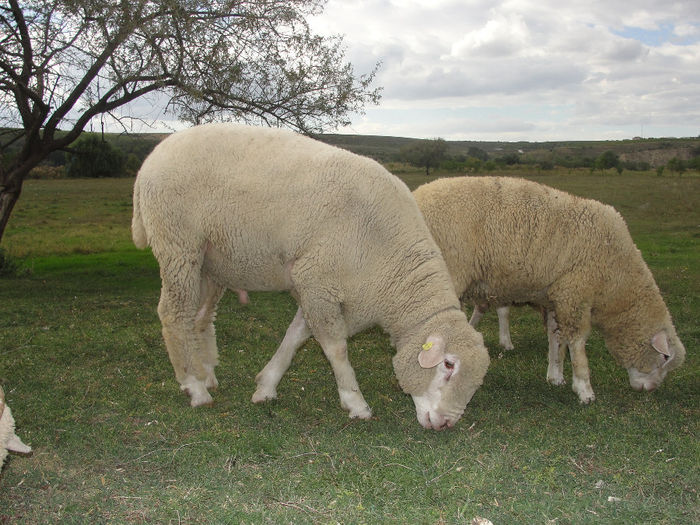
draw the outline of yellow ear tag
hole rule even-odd
[[[433,345],[433,342],[427,342],[422,345],[422,349],[425,351],[427,351],[431,349]]]

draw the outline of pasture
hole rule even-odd
[[[375,328],[350,340],[350,358],[374,417],[368,421],[351,421],[340,407],[332,371],[315,341],[304,345],[278,388],[279,399],[262,405],[251,404],[255,375],[274,352],[296,310],[292,298],[282,293],[251,293],[250,305],[240,305],[231,292],[222,299],[217,322],[220,385],[211,407],[190,409],[187,396],[180,392],[165,351],[156,310],[160,285],[157,264],[148,251],[136,251],[130,240],[132,179],[29,180],[2,243],[7,253],[20,259],[23,270],[16,276],[0,277],[0,380],[17,423],[17,434],[34,449],[32,457],[9,456],[0,476],[0,523],[24,524],[59,523],[179,524],[242,523],[466,523],[480,515],[496,524],[554,524],[609,523],[668,524],[700,522],[700,386],[698,348],[700,340],[700,178],[554,172],[528,178],[611,204],[621,212],[661,289],[687,352],[686,364],[669,376],[656,393],[631,391],[625,370],[616,365],[596,332],[587,345],[596,403],[582,407],[570,387],[570,367],[566,364],[567,386],[556,387],[546,384],[546,335],[538,316],[528,308],[512,309],[513,352],[500,350],[495,313],[489,313],[479,325],[493,360],[485,381],[455,428],[444,432],[426,431],[417,423],[413,401],[400,391],[391,367],[392,350],[387,337]],[[419,172],[400,175],[412,188],[426,180]]]

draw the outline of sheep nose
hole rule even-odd
[[[447,428],[451,428],[454,424],[450,419],[438,414],[430,415],[430,425],[434,430],[441,431]]]
[[[658,384],[654,382],[642,382],[640,383],[631,385],[634,390],[640,392],[647,391],[645,392],[650,392],[655,390],[658,386]]]

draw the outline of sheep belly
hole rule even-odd
[[[255,254],[247,253],[243,250],[238,249],[234,252],[227,253],[209,244],[206,249],[203,266],[204,271],[213,277],[215,281],[228,288],[252,291],[287,291],[293,288],[290,274],[292,264],[282,253],[264,252],[259,246]]]

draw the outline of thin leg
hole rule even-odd
[[[578,395],[582,404],[587,404],[595,400],[595,396],[590,381],[590,372],[585,351],[585,339],[581,338],[577,338],[569,344],[570,355],[572,364],[572,388]]]
[[[371,411],[361,392],[347,354],[348,329],[342,311],[342,291],[337,288],[337,275],[326,273],[337,267],[337,261],[325,259],[326,253],[308,253],[304,259],[295,261],[290,273],[299,305],[303,311],[310,331],[321,346],[332,367],[337,383],[341,406],[348,411],[351,418],[371,418]]]
[[[546,322],[548,341],[548,362],[547,381],[554,385],[563,385],[566,383],[563,371],[563,363],[566,345],[560,341],[559,333],[554,311],[547,310],[546,317]]]
[[[195,318],[195,328],[201,339],[200,353],[199,355],[202,365],[206,372],[205,385],[206,389],[214,389],[218,387],[218,381],[215,375],[214,370],[218,362],[218,354],[214,324],[216,316],[216,309],[219,301],[225,292],[225,288],[221,287],[206,275],[202,277],[200,287],[200,307]]]
[[[514,348],[511,338],[509,327],[509,307],[507,306],[497,308],[497,312],[499,325],[499,343],[503,346],[505,350],[513,350]]]
[[[475,303],[474,309],[471,317],[469,322],[472,327],[476,327],[485,313],[488,309],[487,305],[478,304],[480,303]]]
[[[298,308],[295,317],[288,328],[284,337],[279,347],[273,356],[263,369],[256,377],[257,388],[252,397],[252,401],[256,403],[271,399],[275,399],[277,395],[276,387],[284,374],[288,369],[299,347],[311,336],[311,332],[308,327],[304,319],[302,309]]]
[[[330,362],[335,376],[338,388],[341,406],[344,409],[348,411],[351,418],[369,419],[372,413],[361,392],[353,369],[347,357],[347,344],[346,340],[337,341],[320,339],[317,337],[323,349],[324,353]]]
[[[195,327],[195,320],[199,305],[201,278],[201,261],[197,261],[195,255],[189,259],[183,256],[171,264],[167,261],[159,261],[161,265],[162,287],[158,311],[162,325],[163,335],[170,360],[181,388],[190,395],[192,407],[211,403],[212,399],[205,385],[207,374],[201,359],[202,337]],[[182,264],[183,260],[195,261],[189,264]]]

